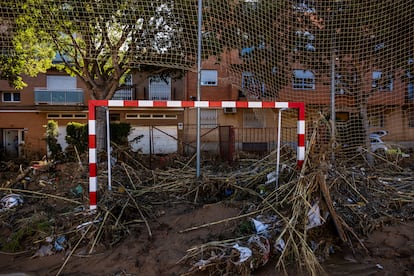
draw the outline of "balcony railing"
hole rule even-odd
[[[62,90],[35,89],[34,93],[35,97],[35,104],[38,105],[44,104],[55,105],[79,105],[84,104],[84,93],[82,89]]]

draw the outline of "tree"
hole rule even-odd
[[[158,1],[114,0],[26,0],[22,8],[21,18],[29,18],[31,24],[37,31],[47,35],[61,62],[57,67],[80,78],[85,84],[89,91],[92,99],[105,100],[111,99],[127,73],[138,70],[160,74],[173,74],[189,68],[195,63],[190,58],[187,64],[182,62],[186,45],[183,36],[181,21],[183,15],[178,13],[179,9],[174,9],[175,5],[194,5],[192,1]],[[98,150],[105,148],[105,111],[99,108],[96,113],[97,123],[97,146]],[[187,40],[193,38],[189,33],[185,33]],[[176,68],[175,64],[181,64],[180,68]]]
[[[42,32],[36,32],[32,25],[28,21],[31,17],[23,17],[19,16],[19,11],[20,7],[9,1],[0,1],[0,79],[4,79],[8,81],[12,87],[20,89],[27,85],[22,81],[22,75],[36,76],[39,72],[44,72],[52,66],[52,60],[54,53],[50,43],[46,40],[44,40],[44,36]]]
[[[336,85],[348,99],[358,114],[359,129],[354,132],[360,134],[360,140],[369,152],[370,148],[369,129],[369,102],[373,95],[378,94],[378,89],[386,84],[391,76],[396,76],[399,70],[410,70],[408,62],[413,52],[412,37],[413,28],[410,22],[413,14],[414,4],[399,0],[395,1],[382,0],[373,2],[368,0],[361,1],[343,0],[321,1],[302,1],[309,4],[303,4],[291,18],[286,29],[290,33],[306,31],[316,38],[312,42],[312,48],[289,47],[292,51],[285,56],[294,58],[289,63],[299,62],[306,68],[310,68],[317,72],[318,77],[328,79],[332,77],[332,64],[334,64]],[[377,80],[378,85],[371,85],[373,70],[381,70],[381,77]],[[294,46],[295,37],[289,40]]]
[[[369,121],[369,101],[382,87],[386,86],[390,79],[398,75],[397,72],[407,68],[412,46],[409,31],[405,28],[412,25],[411,20],[414,5],[405,1],[384,1],[334,1],[328,4],[322,0],[319,7],[325,23],[325,39],[321,41],[326,45],[331,45],[336,59],[335,64],[335,70],[341,79],[345,93],[353,99],[354,105],[359,112],[362,123],[363,142],[368,152],[368,159],[373,160],[370,156]],[[373,79],[373,70],[382,70],[376,84],[367,85],[365,84]]]
[[[239,49],[243,61],[239,64],[232,65],[232,70],[238,74],[245,71],[251,72],[260,90],[262,99],[278,99],[281,90],[292,82],[292,70],[299,65],[306,69],[314,70],[318,79],[326,79],[328,86],[332,71],[332,59],[334,55],[335,79],[337,85],[352,104],[352,109],[357,111],[358,123],[354,129],[358,128],[355,133],[360,138],[358,142],[363,143],[368,150],[370,149],[369,124],[370,101],[373,95],[378,95],[378,88],[386,84],[390,76],[397,76],[397,71],[406,69],[409,73],[407,78],[413,78],[414,71],[412,35],[414,28],[410,22],[414,12],[414,4],[402,0],[394,1],[385,0],[377,1],[327,0],[313,1],[286,1],[250,0],[221,3],[211,0],[208,4],[205,17],[207,22],[204,28],[209,37],[215,37],[219,49]],[[379,86],[373,88],[371,84],[373,70],[381,70],[381,78],[377,80]],[[324,106],[325,110],[330,106]]]

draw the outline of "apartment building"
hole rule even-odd
[[[80,82],[74,77],[67,76],[56,71],[51,70],[46,74],[40,74],[35,78],[25,77],[23,78],[27,85],[23,90],[17,90],[9,86],[7,82],[3,80],[0,83],[1,98],[0,105],[0,133],[1,151],[3,155],[13,158],[21,156],[35,156],[39,158],[46,154],[45,126],[48,120],[55,120],[59,122],[59,126],[63,128],[65,123],[72,121],[87,122],[87,115],[86,104],[88,100],[88,95]],[[59,137],[59,141],[64,141],[64,137]]]
[[[87,123],[88,116],[87,103],[89,99],[88,91],[79,79],[50,69],[46,74],[41,74],[33,78],[25,77],[24,81],[29,85],[21,90],[12,89],[6,81],[0,81],[1,100],[0,105],[0,137],[2,154],[11,157],[40,157],[48,153],[45,138],[45,126],[49,120],[57,121],[59,128],[58,142],[65,148],[66,125],[70,122]],[[231,160],[235,151],[268,151],[276,147],[278,110],[262,110],[227,108],[201,110],[202,150],[218,153]],[[126,122],[131,124],[132,128],[129,140],[142,135],[142,139],[130,144],[134,150],[140,150],[145,154],[191,153],[195,151],[196,131],[196,109],[166,108],[110,108],[110,122]],[[385,130],[390,134],[384,139],[411,147],[414,134],[414,101],[412,83],[402,80],[405,72],[401,71],[372,94],[368,102],[368,112],[371,131]],[[266,86],[256,81],[253,74],[247,71],[233,72],[229,69],[232,64],[240,64],[242,60],[238,51],[230,51],[222,55],[220,63],[214,56],[202,63],[200,87],[201,100],[227,101],[269,100],[266,96]],[[197,72],[189,72],[181,79],[176,80],[166,77],[152,76],[140,72],[126,78],[127,89],[117,91],[113,98],[117,100],[197,100]],[[306,102],[307,120],[311,123],[320,113],[329,114],[332,94],[329,77],[319,78],[313,70],[293,69],[291,81],[280,90],[276,97],[270,100],[291,102]],[[339,129],[347,130],[359,114],[355,102],[355,97],[346,92],[345,85],[339,85],[335,94],[336,108],[336,119]],[[296,114],[286,112],[283,121],[282,142],[296,144]],[[373,70],[364,83],[364,88],[367,92],[377,85],[381,70]]]
[[[49,120],[57,121],[59,128],[58,142],[64,150],[67,145],[65,140],[66,132],[66,125],[70,122],[88,123],[88,101],[91,97],[82,81],[74,77],[52,69],[44,74],[40,74],[36,77],[23,77],[27,86],[21,90],[16,90],[5,81],[0,81],[0,142],[1,154],[7,158],[25,157],[30,158],[40,158],[48,153],[45,137],[46,130],[45,126]],[[183,109],[125,109],[112,108],[110,112],[110,123],[123,122],[130,123],[132,127],[131,140],[137,136],[144,136],[138,142],[131,145],[136,150],[140,149],[144,153],[168,153],[177,151],[179,138],[183,123]],[[162,78],[155,76],[146,76],[137,74],[132,76],[128,76],[126,80],[129,88],[117,91],[113,98],[119,100],[173,100],[184,100],[183,80],[174,81],[168,78]]]
[[[366,105],[370,131],[385,130],[388,134],[384,140],[414,148],[414,77],[404,69],[386,77],[382,68],[373,67],[361,76],[357,90],[341,72],[335,72],[335,92],[332,93],[332,80],[330,75],[295,61],[294,54],[286,58],[289,64],[281,74],[277,66],[268,69],[266,81],[257,77],[257,69],[264,70],[265,66],[252,68],[248,65],[260,64],[261,60],[248,60],[253,51],[272,51],[263,44],[247,47],[240,50],[225,50],[220,57],[211,57],[202,62],[200,85],[201,100],[227,101],[255,101],[304,102],[306,106],[306,117],[309,128],[321,113],[329,117],[333,99],[335,104],[336,120],[339,137],[348,140],[348,134],[356,136],[361,134],[350,133],[355,129],[361,129],[361,95],[368,95]],[[73,121],[87,123],[88,115],[87,105],[90,95],[81,80],[50,68],[47,73],[32,77],[23,77],[28,86],[21,90],[14,89],[4,80],[0,80],[0,149],[2,154],[12,158],[20,156],[25,157],[46,155],[45,126],[49,120],[57,121],[59,128],[58,142],[65,148],[66,124]],[[222,108],[218,109],[201,109],[202,150],[218,153],[231,160],[234,151],[268,151],[276,148],[277,128],[282,127],[282,141],[294,145],[296,141],[296,114],[292,111],[284,111],[282,125],[278,127],[277,120],[279,115],[278,110]],[[110,122],[126,122],[131,124],[132,130],[129,139],[134,150],[141,150],[144,154],[195,153],[197,109],[169,108],[121,108],[111,107]],[[126,77],[127,89],[116,91],[113,100],[197,100],[198,73],[194,69],[178,79],[139,72]],[[302,51],[302,56],[315,50],[313,43],[315,37],[309,32],[300,32],[296,34],[300,39],[292,53]],[[407,58],[407,62],[413,64],[412,59]],[[142,136],[138,141],[133,139]]]

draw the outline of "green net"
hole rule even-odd
[[[322,117],[328,121],[334,119],[334,132],[329,126],[321,136],[322,140],[329,140],[333,134],[342,148],[354,148],[362,145],[374,150],[368,137],[370,133],[385,134],[371,137],[410,148],[414,136],[413,29],[414,1],[382,0],[377,1],[359,0],[288,1],[280,0],[203,0],[202,5],[202,58],[220,66],[219,82],[229,85],[239,91],[238,97],[250,100],[297,101],[305,102],[307,110],[306,117],[310,127]],[[21,56],[41,53],[40,46],[52,47],[60,59],[79,64],[98,76],[102,71],[97,64],[113,67],[111,72],[119,78],[130,69],[141,69],[155,67],[196,71],[198,51],[198,6],[201,1],[190,0],[152,1],[128,0],[88,0],[43,0],[11,0],[1,1],[0,30],[0,41],[3,54]],[[5,72],[9,61],[3,61]]]

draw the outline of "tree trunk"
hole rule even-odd
[[[104,151],[106,151],[106,143],[107,139],[106,134],[106,126],[107,128],[106,121],[106,108],[104,107],[97,107],[96,110],[96,148],[98,153]]]

